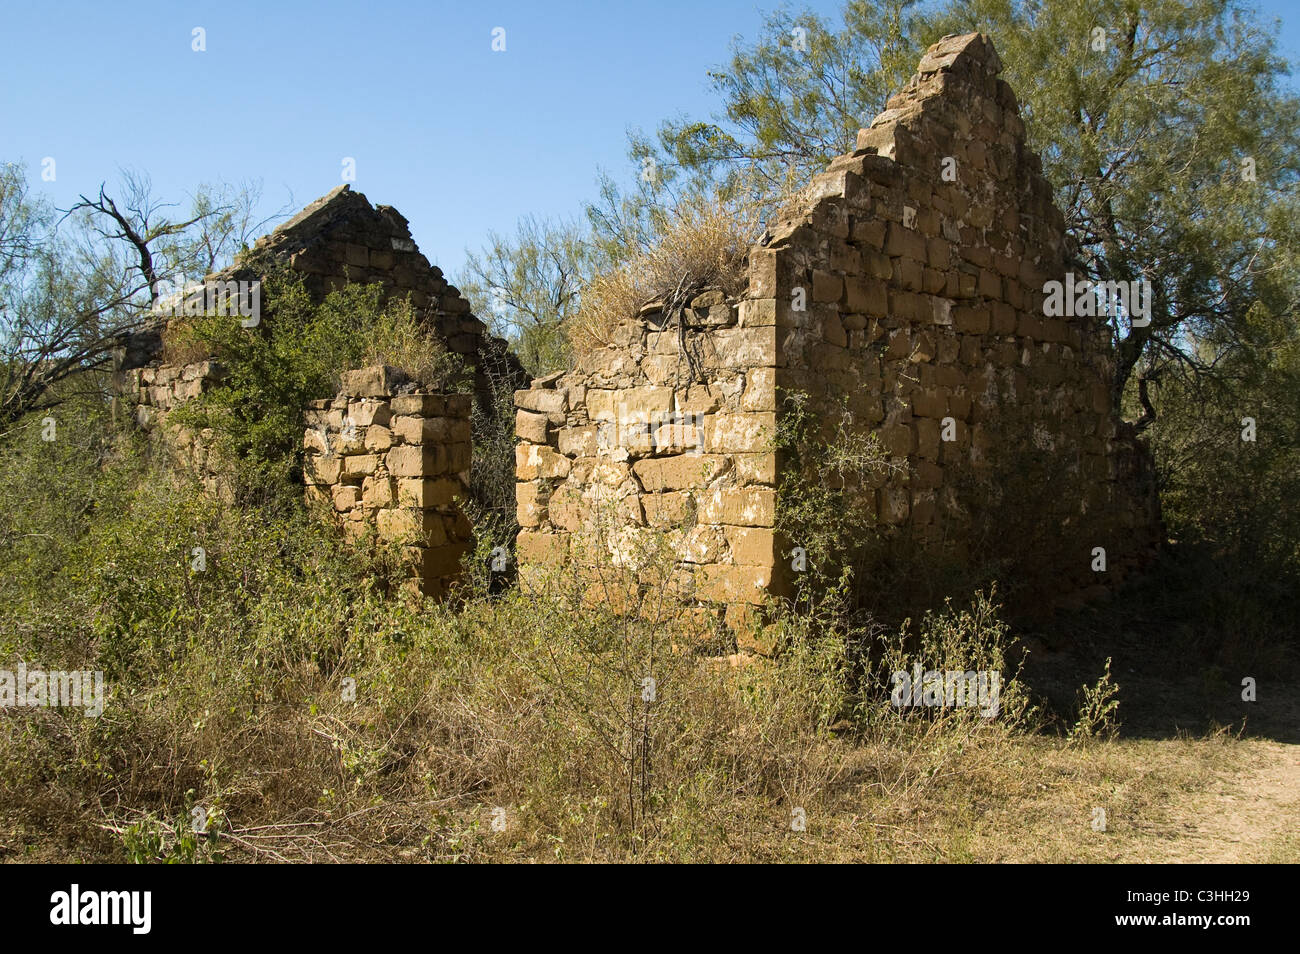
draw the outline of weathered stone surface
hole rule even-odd
[[[642,459],[632,465],[632,470],[644,490],[653,493],[665,490],[680,490],[707,487],[711,481],[725,466],[724,458],[714,455],[696,455],[684,454],[671,457]]]
[[[519,497],[521,551],[553,556],[600,509],[595,497],[615,501],[632,537],[649,527],[667,531],[695,579],[697,599],[728,603],[727,620],[742,621],[763,592],[788,593],[791,561],[774,533],[776,486],[790,486],[795,457],[772,444],[792,408],[802,407],[819,439],[872,438],[889,462],[845,486],[846,497],[895,550],[946,546],[945,558],[968,558],[973,547],[1001,537],[1001,555],[1026,578],[1049,579],[1064,593],[1081,578],[1057,553],[1032,548],[1044,527],[1070,526],[1072,535],[1130,539],[1130,562],[1140,562],[1160,534],[1148,456],[1131,436],[1112,444],[1109,346],[1085,321],[1042,316],[1043,284],[1065,276],[1064,223],[1024,135],[1014,96],[995,74],[1002,68],[987,37],[946,37],[928,51],[913,79],[858,138],[858,149],[831,162],[748,255],[748,287],[732,295],[710,288],[692,297],[685,327],[666,317],[662,300],[617,328],[607,349],[584,356],[574,369],[516,395]],[[832,475],[809,473],[801,479],[821,482]]]
[[[569,533],[543,533],[532,531],[521,531],[517,538],[516,547],[517,557],[521,563],[532,562],[542,565],[554,566],[561,565],[568,558],[568,549]]]
[[[342,457],[343,463],[342,476],[346,478],[367,476],[375,473],[379,465],[380,457],[375,454],[361,454]]]
[[[466,496],[466,488],[458,479],[450,477],[427,478],[423,477],[406,477],[397,480],[397,503],[402,506],[420,509],[431,508],[444,508],[453,503],[454,499]]]
[[[516,433],[519,438],[524,441],[537,444],[543,444],[547,443],[549,427],[549,420],[547,414],[539,414],[521,409],[516,412]]]
[[[521,444],[516,447],[516,475],[523,480],[534,480],[540,478],[562,478],[567,476],[571,465],[569,459],[549,447],[527,444]]]
[[[516,483],[516,498],[518,519],[521,527],[529,528],[538,526],[546,517],[546,502],[547,496],[544,492],[540,481]]]
[[[700,518],[706,522],[739,526],[761,527],[774,525],[775,513],[775,490],[763,487],[747,487],[731,489],[720,489],[700,494]]]
[[[304,461],[304,471],[306,482],[310,485],[331,485],[338,482],[341,471],[341,460],[337,458],[309,455]]]
[[[714,602],[760,604],[766,599],[767,591],[772,583],[773,567],[722,565],[701,566],[696,585],[696,593],[702,599]]]
[[[470,439],[470,425],[468,420],[449,417],[417,417],[404,415],[392,418],[393,433],[405,444],[430,444],[443,445],[466,442]]]
[[[349,397],[372,398],[389,396],[397,385],[405,382],[406,376],[403,372],[385,365],[378,365],[345,372],[341,375],[341,393]]]
[[[392,412],[389,402],[380,400],[363,399],[349,402],[346,419],[348,423],[362,427],[373,425],[386,426],[389,422]]]
[[[763,567],[774,567],[780,557],[776,550],[774,530],[768,528],[726,527],[726,536],[734,563],[739,565]]]
[[[567,409],[567,391],[552,389],[532,389],[515,391],[515,407],[546,415],[557,423],[563,423],[564,416]]]
[[[364,446],[367,451],[376,452],[383,452],[389,449],[393,443],[393,432],[387,428],[379,425],[371,425],[366,430]]]
[[[414,590],[435,598],[445,597],[460,570],[460,558],[468,548],[472,530],[457,501],[466,496],[470,456],[468,395],[408,393],[398,395],[373,393],[383,383],[398,387],[400,378],[375,369],[364,369],[365,375],[347,377],[351,388],[371,392],[363,400],[345,392],[332,401],[314,402],[304,413],[304,444],[311,450],[303,466],[308,500],[328,500],[344,520],[344,530],[350,539],[361,541],[372,528],[379,542],[401,543],[410,565]]]

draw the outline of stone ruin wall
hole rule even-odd
[[[386,205],[372,206],[365,196],[343,185],[305,207],[297,215],[261,238],[231,266],[205,278],[205,282],[260,279],[272,263],[283,263],[303,277],[305,287],[315,302],[349,284],[379,284],[384,299],[409,298],[418,316],[453,354],[460,355],[474,372],[476,392],[485,393],[489,388],[488,373],[497,370],[518,381],[521,367],[508,351],[504,342],[488,334],[485,324],[472,314],[470,305],[420,251],[412,239],[407,220],[395,209]],[[129,392],[135,379],[131,372],[144,367],[165,367],[170,364],[162,346],[168,331],[167,322],[136,335],[127,345],[120,360],[122,390]]]
[[[210,458],[211,436],[209,428],[196,432],[176,424],[165,425],[171,411],[202,394],[223,379],[224,372],[219,362],[209,359],[181,364],[156,363],[129,372],[130,391],[135,397],[134,420],[148,435],[166,438],[156,442],[172,461],[199,478],[208,494],[222,498],[229,498],[231,490],[220,462]]]
[[[802,392],[829,436],[836,421],[878,438],[893,468],[855,490],[898,554],[933,560],[1028,568],[1046,601],[1099,592],[1148,560],[1161,536],[1149,456],[1111,409],[1113,362],[1105,321],[1043,316],[1044,284],[1065,277],[1071,250],[1037,156],[1027,149],[1015,99],[987,37],[947,37],[925,54],[915,77],[860,137],[853,153],[836,158],[748,255],[748,285],[733,297],[713,288],[696,295],[680,320],[653,303],[619,327],[608,347],[583,355],[571,370],[516,392],[518,553],[523,578],[579,550],[578,566],[632,565],[640,541],[665,528],[677,555],[679,582],[736,626],[767,593],[790,592],[789,542],[776,538],[776,488],[784,461],[772,445],[785,396]],[[460,465],[440,460],[442,442],[468,456],[468,438],[399,439],[383,417],[455,420],[460,410],[398,394],[345,394],[309,409],[309,497],[329,501],[347,525],[370,526],[391,540],[401,527],[422,540],[421,575],[437,591],[464,549],[469,529],[439,488],[428,507],[397,495],[411,481],[449,481]],[[520,367],[413,245],[404,218],[343,187],[320,200],[270,235],[222,279],[250,278],[265,255],[289,262],[318,298],[349,282],[380,282],[388,295],[408,295],[441,339],[472,364],[481,401],[493,364],[518,381]],[[120,372],[125,391],[139,395],[138,420],[155,432],[168,412],[221,378],[215,362],[166,363],[147,334],[129,345]],[[365,428],[359,447],[342,435],[337,461],[310,443],[323,414],[328,426]],[[175,444],[194,467],[206,467],[202,435],[181,434]],[[1091,570],[1097,546],[1106,548],[1107,573]],[[396,463],[419,446],[418,465]]]
[[[301,275],[309,295],[316,302],[348,284],[380,284],[384,300],[409,298],[418,318],[473,372],[474,395],[414,393],[391,368],[345,372],[339,394],[305,408],[304,479],[308,501],[328,505],[351,536],[373,531],[381,541],[405,543],[418,588],[427,595],[441,597],[458,574],[471,537],[469,523],[456,501],[467,496],[471,455],[469,431],[472,401],[489,407],[503,379],[507,391],[523,381],[522,367],[503,342],[487,333],[486,326],[471,313],[470,305],[416,247],[405,219],[393,207],[376,206],[344,185],[316,201],[261,239],[231,267],[206,278],[205,282],[260,280],[273,263],[283,263]],[[167,320],[131,338],[120,356],[114,379],[117,393],[132,403],[135,420],[161,453],[200,478],[208,494],[229,499],[232,492],[225,466],[210,453],[211,435],[166,422],[172,411],[219,383],[225,375],[219,361],[206,357],[194,360],[169,353]]]
[[[358,539],[371,534],[381,542],[402,545],[412,570],[413,584],[422,594],[440,599],[460,574],[462,558],[471,545],[472,528],[458,501],[468,496],[471,454],[470,429],[471,394],[421,392],[405,382],[400,372],[382,365],[344,373],[342,387],[336,398],[314,401],[305,413],[304,478],[307,503],[331,510],[349,538]]]
[[[855,152],[838,158],[805,189],[798,212],[776,225],[750,253],[748,289],[737,299],[688,313],[687,349],[702,355],[703,381],[689,380],[676,322],[666,329],[652,312],[624,324],[612,346],[587,356],[570,372],[518,393],[518,556],[521,564],[551,562],[591,527],[593,499],[614,500],[624,532],[686,521],[678,553],[700,599],[727,605],[729,615],[789,585],[788,546],[773,535],[778,458],[771,450],[780,396],[803,391],[828,430],[848,412],[851,431],[876,434],[896,469],[859,490],[895,547],[958,563],[991,559],[1032,577],[1026,598],[1060,603],[1079,593],[1092,596],[1150,558],[1161,534],[1149,456],[1111,412],[1112,358],[1106,325],[1094,318],[1050,319],[1043,315],[1044,282],[1063,279],[1069,260],[1063,222],[1037,157],[1027,148],[1014,94],[997,76],[1001,66],[987,37],[947,37],[928,51],[912,81],[859,137]],[[699,414],[698,444],[688,452],[669,439],[598,440],[602,422],[651,420],[664,413]],[[1092,571],[1093,547],[1106,550],[1107,573]],[[606,532],[604,548],[617,560],[617,542]]]
[[[471,314],[471,306],[419,250],[412,238],[407,220],[392,206],[371,206],[365,196],[343,185],[303,209],[299,214],[256,242],[245,263],[226,270],[232,278],[255,277],[260,261],[281,260],[302,275],[307,289],[317,301],[349,284],[379,284],[385,299],[409,298],[417,315],[453,354],[459,355],[474,372],[475,392],[486,393],[489,387],[488,372],[497,369],[517,375],[519,366],[510,357],[503,341],[490,336],[483,322]]]
[[[504,378],[508,390],[523,380],[522,368],[503,342],[487,333],[486,326],[471,313],[470,305],[416,247],[405,218],[390,206],[372,206],[366,197],[344,185],[312,203],[255,243],[254,247],[230,267],[207,277],[205,282],[259,280],[273,262],[284,263],[303,277],[305,287],[315,302],[349,284],[380,284],[384,300],[409,298],[419,318],[473,372],[475,393],[484,405],[493,399],[492,374]],[[168,339],[169,320],[133,336],[120,355],[114,381],[117,393],[133,403],[136,422],[151,436],[166,436],[165,447],[172,456],[201,475],[211,491],[220,493],[220,470],[209,463],[205,436],[177,428],[163,428],[169,412],[218,382],[223,374],[219,362],[208,358],[192,359],[173,356],[165,346]]]
[[[572,372],[535,381],[532,388],[516,392],[518,445],[516,449],[518,520],[517,554],[524,584],[529,585],[529,564],[541,568],[561,564],[572,548],[584,554],[580,566],[605,561],[619,567],[633,564],[644,534],[667,531],[680,559],[678,583],[691,589],[700,600],[726,607],[734,619],[774,584],[776,455],[770,445],[775,419],[775,328],[755,323],[754,302],[731,300],[715,289],[694,298],[686,314],[689,331],[664,326],[663,312],[648,308],[640,321],[623,323],[609,346],[584,356]]]

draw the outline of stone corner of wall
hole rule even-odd
[[[304,493],[308,502],[330,508],[350,538],[374,537],[378,542],[403,545],[417,590],[434,597],[443,596],[460,574],[462,557],[471,548],[472,528],[459,502],[468,498],[471,457],[471,394],[416,389],[405,373],[385,364],[343,372],[337,396],[310,402],[304,410]]]

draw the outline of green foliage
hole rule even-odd
[[[991,36],[1005,67],[1004,77],[1018,94],[1030,144],[1039,152],[1080,253],[1075,269],[1099,280],[1149,279],[1156,293],[1151,324],[1133,329],[1124,316],[1110,316],[1118,353],[1116,407],[1132,376],[1179,364],[1200,374],[1209,367],[1197,353],[1198,342],[1209,337],[1231,348],[1253,304],[1264,303],[1272,314],[1295,314],[1300,265],[1296,260],[1300,134],[1298,101],[1279,82],[1287,67],[1277,53],[1274,35],[1237,0],[1170,0],[1139,6],[1120,0],[1084,5],[1065,0],[1015,4],[999,0],[954,0],[934,5],[849,0],[840,29],[811,14],[775,13],[756,42],[738,45],[728,66],[711,74],[722,108],[713,122],[671,121],[659,127],[657,142],[634,136],[630,152],[635,162],[654,157],[665,187],[703,177],[770,195],[791,181],[804,182],[834,156],[852,150],[854,134],[883,108],[885,96],[901,87],[925,48],[944,35],[981,31]],[[644,190],[626,219],[657,201]],[[1093,50],[1095,27],[1106,30],[1105,50]],[[1255,182],[1241,174],[1246,159],[1254,161]],[[796,48],[800,29],[807,51]]]
[[[1036,713],[1019,679],[1019,666],[1013,669],[1010,659],[1015,642],[1006,623],[1000,617],[995,591],[976,593],[968,609],[955,610],[947,600],[942,611],[927,612],[917,632],[913,632],[911,621],[907,621],[895,632],[882,632],[877,641],[877,684],[893,686],[892,675],[899,672],[912,674],[918,665],[922,671],[999,673],[1000,683],[996,717],[1006,725],[1025,728],[1036,724]],[[928,716],[972,720],[987,718],[977,707],[962,707],[937,710],[926,707],[919,712]],[[918,712],[912,708],[902,712]]]
[[[627,567],[605,566],[595,590],[569,568],[558,566],[544,588],[468,598],[455,607],[393,598],[402,570],[392,555],[347,545],[336,531],[277,498],[230,508],[147,466],[126,447],[95,459],[75,445],[105,422],[97,418],[71,428],[61,457],[34,443],[2,445],[10,471],[29,479],[47,465],[72,489],[44,500],[27,488],[20,533],[0,538],[11,571],[0,580],[0,626],[7,654],[54,668],[103,669],[107,704],[98,719],[56,709],[27,712],[0,734],[0,821],[17,841],[47,844],[55,831],[76,858],[157,863],[411,857],[433,860],[523,857],[681,860],[742,855],[802,858],[821,842],[787,842],[792,811],[829,812],[851,748],[831,728],[855,711],[857,662],[849,647],[862,635],[825,616],[777,612],[775,657],[738,669],[700,654],[716,652],[719,638],[671,589],[676,557],[666,537],[650,534]],[[888,733],[892,752],[902,730],[878,700],[859,730]],[[490,826],[496,805],[508,813],[505,833]],[[196,805],[207,813],[207,833],[192,830]],[[205,549],[205,566],[195,569],[194,547]],[[653,699],[644,698],[647,677],[656,679]],[[924,766],[958,757],[954,748]]]
[[[102,185],[96,198],[81,197],[68,213],[60,216],[48,201],[29,192],[27,172],[18,164],[0,163],[0,425],[10,425],[29,412],[56,407],[75,393],[104,388],[104,380],[125,337],[153,323],[149,310],[162,282],[212,272],[265,223],[254,220],[251,210],[260,200],[256,187],[202,186],[195,190],[187,217],[173,218],[171,204],[154,197],[148,176],[124,170],[113,198]]]
[[[708,73],[722,109],[711,123],[687,119],[664,122],[657,132],[657,145],[644,139],[634,141],[633,153],[656,154],[672,176],[700,173],[736,184],[744,180],[769,199],[794,181],[804,183],[836,156],[851,150],[857,131],[884,108],[885,100],[902,86],[915,65],[914,42],[906,32],[905,14],[913,2],[851,3],[845,5],[843,31],[809,11],[795,13],[784,9],[767,16],[760,38],[751,44],[735,43],[728,66]]]
[[[992,36],[1006,68],[1005,78],[1019,94],[1031,145],[1043,154],[1044,169],[1080,251],[1080,266],[1097,280],[1149,279],[1155,292],[1150,326],[1133,328],[1118,315],[1110,318],[1117,351],[1116,406],[1133,372],[1149,375],[1173,366],[1201,375],[1213,368],[1202,359],[1201,343],[1209,339],[1225,350],[1245,345],[1239,336],[1257,302],[1275,314],[1295,314],[1300,277],[1298,214],[1300,210],[1300,101],[1278,81],[1288,68],[1276,49],[1276,33],[1237,0],[1165,0],[1140,6],[1120,0],[1084,5],[1063,1],[1019,5],[993,0],[958,0],[916,23],[918,37],[980,29]],[[1094,49],[1094,28],[1105,29],[1105,50]],[[1254,180],[1242,172],[1245,159],[1253,164]]]
[[[90,623],[101,596],[86,586],[85,554],[81,543],[92,528],[124,517],[132,488],[145,474],[137,442],[114,431],[111,409],[96,397],[79,396],[50,411],[37,412],[24,418],[0,440],[0,465],[8,477],[0,486],[0,560],[6,568],[0,576],[0,658],[12,659],[26,653],[68,661],[64,668],[77,669],[94,653]],[[45,416],[55,418],[54,441],[43,440]],[[61,609],[52,619],[48,611],[53,605]]]
[[[1300,492],[1300,329],[1285,320],[1256,315],[1248,324],[1248,348],[1220,357],[1214,377],[1199,379],[1170,375],[1153,388],[1159,412],[1158,424],[1150,432],[1159,470],[1165,519],[1175,539],[1208,546],[1221,553],[1247,554],[1264,577],[1284,566],[1300,563],[1300,511],[1295,503]]]
[[[564,324],[576,313],[581,287],[591,276],[592,249],[584,231],[575,223],[551,223],[528,217],[521,219],[513,237],[489,232],[487,245],[480,251],[468,253],[463,275],[456,282],[463,295],[474,304],[475,313],[487,323],[494,334],[506,338],[530,375],[538,377],[567,368],[570,352]]]
[[[1114,737],[1119,728],[1115,715],[1119,707],[1118,694],[1120,688],[1111,681],[1111,659],[1107,657],[1103,674],[1095,685],[1082,687],[1079,694],[1078,717],[1067,735],[1072,742],[1077,742]]]
[[[603,229],[621,228],[631,230],[621,235],[606,234],[603,240],[618,246],[609,267],[586,283],[580,307],[566,328],[575,353],[583,354],[611,343],[622,323],[635,318],[644,304],[659,300],[669,321],[680,320],[682,310],[700,290],[715,288],[735,296],[744,289],[747,278],[746,266],[749,249],[761,234],[755,206],[716,190],[694,190],[675,197],[672,204],[653,209],[653,226],[640,222],[605,222]]]
[[[343,371],[375,363],[394,363],[423,385],[452,389],[465,388],[464,367],[418,324],[407,301],[383,303],[381,286],[348,285],[329,294],[318,306],[312,303],[300,277],[283,266],[264,279],[262,319],[255,328],[243,328],[238,318],[212,316],[196,320],[188,332],[214,354],[227,374],[217,386],[172,413],[176,422],[194,430],[213,429],[216,452],[228,461],[236,461],[240,490],[261,492],[293,485],[301,471],[302,413],[309,401],[335,395]]]
[[[1218,358],[1213,376],[1195,377],[1170,373],[1151,388],[1159,416],[1149,432],[1157,466],[1164,520],[1180,551],[1180,560],[1168,572],[1214,581],[1212,587],[1170,583],[1192,603],[1181,608],[1196,631],[1202,648],[1214,646],[1225,662],[1261,661],[1276,665],[1287,644],[1296,647],[1292,610],[1300,596],[1300,391],[1300,329],[1285,318],[1271,318],[1257,309],[1248,324],[1244,347]]]
[[[776,528],[789,547],[803,547],[808,568],[797,575],[801,598],[814,599],[814,594],[830,595],[831,590],[847,598],[870,552],[881,536],[876,520],[874,486],[882,481],[892,467],[876,435],[855,424],[846,406],[828,419],[817,413],[805,392],[786,392],[781,394],[781,410],[772,446],[783,462],[777,485]]]
[[[385,598],[398,567],[343,544],[336,530],[270,502],[231,509],[127,461],[133,481],[101,483],[95,517],[70,536],[43,536],[46,559],[6,576],[6,605],[3,631],[15,634],[12,654],[47,665],[104,669],[108,702],[99,719],[51,710],[33,714],[24,731],[0,733],[0,816],[45,830],[64,829],[91,856],[145,862],[214,862],[237,850],[242,858],[328,857],[399,838],[424,856],[505,851],[475,819],[492,805],[508,805],[523,832],[547,832],[556,857],[683,857],[727,813],[738,788],[759,807],[809,797],[836,762],[804,751],[803,735],[826,723],[845,687],[830,643],[801,652],[796,641],[778,667],[732,676],[680,648],[695,637],[693,615],[656,587],[642,587],[643,604],[624,614],[586,604],[582,589],[563,584],[542,596],[511,592],[454,609]],[[316,841],[316,825],[351,825],[388,801],[453,807],[455,818],[380,838],[369,828]],[[208,834],[195,834],[189,818],[197,804],[209,814]],[[51,506],[28,525],[52,528],[64,517]],[[647,674],[658,679],[657,703],[640,702]],[[50,787],[80,797],[47,803],[36,794]],[[100,848],[86,833],[105,830],[117,837]],[[343,679],[355,679],[356,703],[343,700]],[[193,547],[206,550],[206,567],[194,569]]]
[[[170,823],[155,816],[147,811],[136,821],[126,826],[119,835],[127,862],[134,864],[185,864],[222,863],[226,853],[218,847],[222,820],[219,816],[207,820],[201,831],[197,830],[192,817],[182,814]]]
[[[500,547],[513,554],[518,531],[515,468],[515,412],[513,398],[514,383],[510,373],[486,367],[483,374],[487,384],[486,400],[476,400],[471,408],[472,455],[469,496],[462,505],[474,529],[475,548],[464,558],[466,581],[473,593],[486,594],[491,585],[503,583],[503,578],[494,578],[489,570],[492,554]]]

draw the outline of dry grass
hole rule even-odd
[[[140,733],[122,754],[131,760],[119,784],[104,784],[96,804],[59,785],[35,785],[18,800],[6,792],[3,843],[11,859],[117,861],[130,856],[126,836],[133,829],[157,834],[156,857],[174,857],[188,814],[187,791],[215,814],[214,836],[186,859],[305,862],[378,861],[1013,862],[1158,861],[1173,856],[1197,827],[1223,820],[1206,798],[1218,776],[1249,772],[1256,754],[1250,742],[1216,739],[1106,743],[1080,748],[1049,738],[1009,735],[994,726],[973,726],[958,734],[913,723],[842,737],[771,732],[742,702],[748,694],[771,690],[780,670],[751,669],[739,674],[700,665],[688,692],[711,728],[656,762],[655,797],[648,820],[633,828],[618,804],[623,793],[602,777],[612,766],[586,720],[545,692],[527,667],[505,680],[485,663],[474,674],[491,685],[477,692],[438,680],[419,691],[405,678],[396,696],[338,705],[338,684],[307,672],[284,689],[312,702],[210,721],[196,731],[180,731],[165,689],[133,703],[158,710],[152,719],[116,716],[117,729]],[[1294,829],[1264,843],[1264,855],[1237,859],[1296,861]],[[1098,806],[1106,810],[1106,831],[1092,828]],[[791,826],[800,808],[804,830]],[[41,733],[58,739],[67,729]]]
[[[944,668],[1012,668],[1008,634],[987,605],[941,613],[911,631],[886,634],[872,663],[837,615],[777,613],[772,624],[778,653],[765,663],[733,668],[715,658],[735,648],[662,584],[679,569],[651,535],[634,559],[586,575],[564,566],[496,598],[469,591],[457,606],[401,602],[367,582],[389,572],[302,515],[229,508],[145,474],[96,474],[97,513],[87,518],[78,492],[59,504],[27,478],[64,472],[48,447],[14,481],[31,495],[8,503],[26,522],[4,541],[7,573],[0,581],[0,645],[4,657],[55,668],[103,668],[111,696],[98,719],[73,710],[7,709],[0,715],[0,856],[7,860],[116,861],[869,861],[1296,860],[1300,775],[1290,747],[1211,732],[1175,738],[1070,741],[1052,727],[1072,724],[1074,714],[1035,715],[1040,698],[1004,685],[1001,715],[984,720],[968,709],[902,711],[889,706],[883,670],[925,658]],[[189,546],[204,545],[209,567],[201,576],[188,569]],[[1072,687],[1097,680],[1092,662],[1070,672]],[[1125,690],[1136,666],[1128,658],[1115,677]],[[209,819],[206,835],[191,831],[195,807]],[[60,529],[67,513],[83,514],[81,529]],[[1093,830],[1096,808],[1106,809],[1106,831]],[[76,468],[84,456],[68,448],[66,466]]]
[[[738,294],[746,285],[746,260],[749,249],[759,236],[760,207],[750,201],[728,201],[715,194],[695,194],[682,200],[665,212],[657,243],[619,267],[593,278],[584,288],[580,308],[567,329],[576,354],[608,345],[618,324],[636,317],[641,307],[653,301],[678,299],[707,287],[718,288],[730,295]]]
[[[168,322],[161,331],[162,345],[162,360],[166,365],[181,366],[208,359],[213,356],[212,346],[195,335],[191,324],[185,321],[175,319]]]
[[[391,301],[365,330],[364,350],[361,365],[386,364],[403,370],[409,378],[426,387],[440,389],[453,389],[462,385],[463,368],[457,357],[450,352],[442,342],[417,320],[414,309],[408,299]]]

